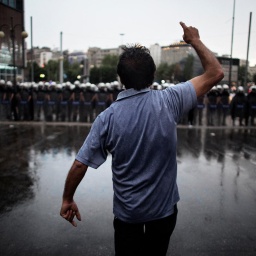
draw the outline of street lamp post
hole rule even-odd
[[[121,39],[121,45],[123,45],[123,37],[125,34],[124,33],[120,33]]]
[[[232,28],[231,43],[231,52],[230,56],[229,71],[229,85],[231,89],[232,86],[232,71],[233,59],[232,61],[233,55],[232,57],[233,53],[233,42],[234,32],[234,28],[235,12],[235,0],[234,0],[233,5],[233,11],[232,24]]]
[[[11,17],[11,25],[3,24],[0,27],[0,38],[1,38],[5,37],[5,33],[2,31],[3,27],[6,27],[10,29],[10,36],[12,44],[12,57],[13,75],[13,81],[14,91],[15,93],[17,89],[16,86],[16,67],[15,50],[15,30],[17,27],[21,27],[22,29],[21,35],[22,39],[22,40],[27,37],[28,37],[28,33],[25,31],[24,30],[23,25],[19,24],[14,25],[13,22],[13,17]]]
[[[59,61],[60,59],[60,64],[59,69],[60,67],[59,77],[59,81],[61,85],[63,82],[63,53],[62,46],[63,32],[60,32],[60,56]]]

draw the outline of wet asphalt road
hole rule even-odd
[[[106,256],[114,254],[113,250],[112,201],[113,194],[111,180],[111,157],[97,170],[89,169],[78,189],[75,198],[83,218],[76,229],[59,216],[59,212],[65,178],[77,152],[91,127],[78,124],[47,125],[42,123],[19,124],[15,123],[0,123],[0,136],[0,229],[1,233],[0,246],[0,256],[15,255],[25,256],[34,255],[86,255],[91,256],[102,255]],[[190,129],[186,127],[178,127],[178,183],[181,199],[178,205],[179,212],[177,225],[170,242],[168,255],[186,256],[195,255],[233,255],[256,255],[256,129],[235,128],[229,127],[208,128],[194,127]]]

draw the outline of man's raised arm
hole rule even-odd
[[[184,22],[180,22],[184,32],[183,38],[186,43],[191,44],[197,53],[201,61],[202,65],[204,69],[204,73],[201,75],[193,78],[191,81],[194,86],[196,93],[197,97],[201,96],[208,92],[211,88],[223,79],[224,75],[221,65],[213,54],[203,43],[200,39],[199,33],[197,29],[193,27],[187,27]]]

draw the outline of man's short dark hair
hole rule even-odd
[[[117,65],[117,74],[119,75],[121,82],[125,87],[127,89],[133,88],[137,90],[142,90],[140,89],[148,88],[153,83],[155,71],[156,71],[156,67],[152,57],[151,58],[150,51],[145,47],[137,44],[130,46],[124,46],[122,49],[123,51],[119,58],[119,61]]]

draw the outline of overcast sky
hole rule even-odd
[[[115,48],[122,44],[139,43],[148,47],[153,44],[157,43],[162,46],[168,45],[178,41],[182,40],[183,31],[179,24],[180,20],[187,24],[198,28],[202,40],[208,48],[220,55],[231,53],[231,45],[232,23],[234,0],[122,0],[25,0],[25,22],[26,30],[31,34],[30,16],[33,20],[33,46],[46,46],[52,48],[60,48],[60,32],[63,31],[63,50],[75,51],[76,50],[81,50],[86,52],[89,47]],[[256,0],[236,0],[235,5],[233,55],[234,58],[246,59],[249,29],[249,22],[250,12],[252,12],[252,17],[249,56],[250,66],[256,65]],[[31,42],[29,37],[27,41],[29,49],[31,46]]]

